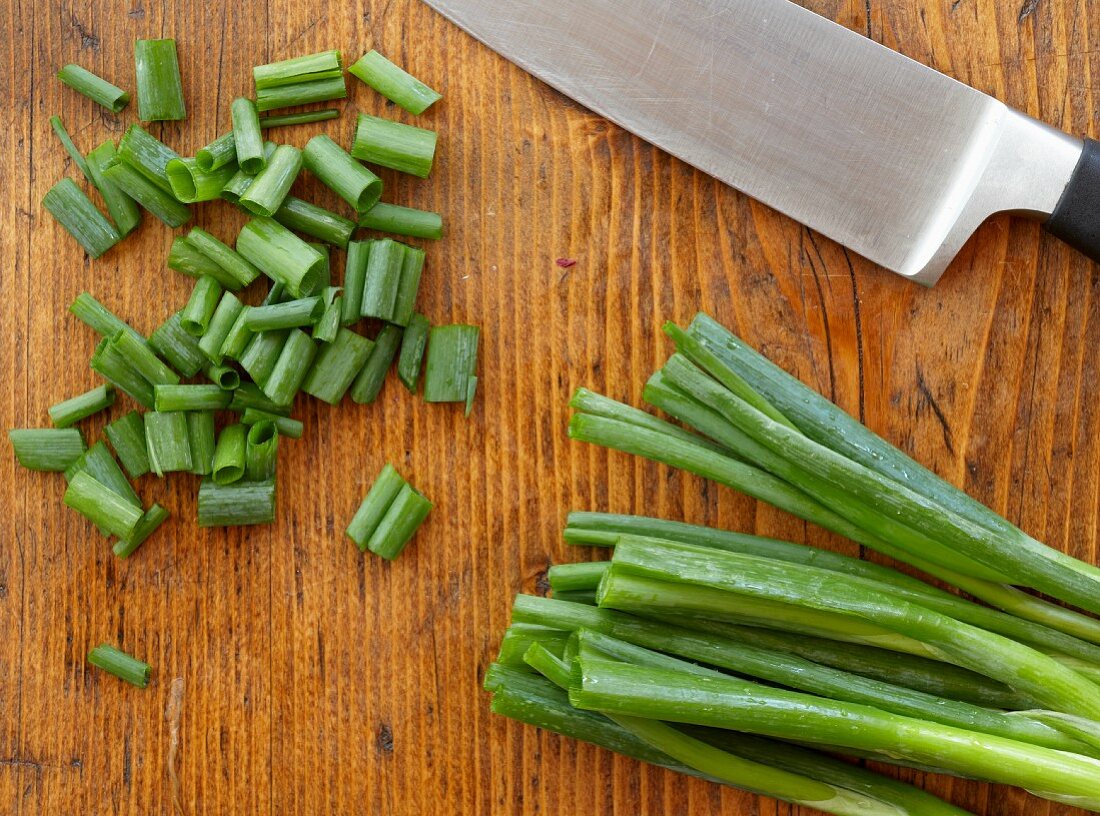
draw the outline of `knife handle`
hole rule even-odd
[[[1100,142],[1086,137],[1081,155],[1068,183],[1057,204],[1055,210],[1044,226],[1047,231],[1094,260],[1100,263]]]

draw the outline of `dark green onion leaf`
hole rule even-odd
[[[57,75],[62,82],[93,101],[117,114],[130,102],[130,95],[121,89],[84,68],[72,63],[62,66]]]
[[[138,115],[144,121],[182,120],[187,117],[184,102],[175,39],[149,40],[138,39],[134,46]]]
[[[372,341],[345,328],[340,328],[334,341],[323,346],[318,354],[303,384],[303,391],[329,404],[336,405],[342,400],[352,382],[362,369],[370,355],[374,345]]]
[[[375,50],[371,50],[349,67],[348,71],[389,100],[413,114],[420,114],[441,98],[440,94],[393,63]]]
[[[84,393],[55,404],[47,410],[54,426],[58,428],[67,428],[79,421],[107,408],[114,404],[115,398],[114,388],[109,383],[99,386]]]
[[[91,258],[98,258],[117,243],[122,238],[117,229],[95,206],[75,182],[69,178],[64,178],[55,184],[46,194],[43,199],[43,205],[66,231],[81,245]]]
[[[107,425],[105,429],[105,434],[127,474],[132,480],[150,472],[143,414],[138,411],[130,411],[129,413]]]
[[[7,432],[18,462],[25,468],[36,471],[63,472],[81,457],[86,448],[82,433],[77,429],[39,428],[41,429],[12,429]]]
[[[438,135],[433,131],[360,113],[351,153],[354,158],[424,178],[429,175],[433,164]]]
[[[201,482],[198,495],[198,522],[200,527],[225,526],[238,526],[270,523],[274,520],[275,504],[275,480],[271,479],[260,482],[240,481],[226,485],[219,485],[209,477]]]
[[[430,323],[424,315],[416,312],[410,321],[403,334],[397,366],[398,379],[412,392],[416,394],[424,354],[427,344],[430,327]]]
[[[92,665],[141,688],[145,688],[148,684],[150,672],[149,665],[123,652],[108,644],[104,643],[92,649],[88,654],[88,662]]]
[[[381,330],[375,340],[375,344],[365,365],[353,383],[351,389],[351,396],[354,402],[362,404],[374,402],[380,392],[386,375],[396,355],[401,340],[402,328],[387,323]]]
[[[310,139],[303,152],[303,162],[305,166],[360,214],[370,210],[379,200],[382,193],[382,180],[372,172],[354,159],[328,136],[320,134]]]
[[[470,385],[469,380],[476,368],[479,333],[478,327],[464,324],[431,327],[424,376],[424,399],[428,402],[467,402]]]
[[[360,216],[359,226],[370,229],[406,236],[430,239],[440,239],[443,235],[442,216],[437,213],[382,202],[378,202],[375,206]]]
[[[129,538],[117,541],[113,547],[113,553],[120,558],[126,558],[133,554],[170,516],[169,512],[158,504],[153,504],[144,514]]]

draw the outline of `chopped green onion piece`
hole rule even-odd
[[[170,515],[168,511],[158,504],[154,504],[144,514],[131,535],[128,539],[120,539],[112,548],[115,555],[120,558],[126,558],[133,554],[159,527]]]
[[[203,351],[207,358],[217,366],[221,365],[223,358],[221,350],[228,335],[244,307],[236,296],[229,292],[224,292],[198,343],[199,348]],[[210,278],[204,278],[199,280],[210,280]]]
[[[401,274],[390,321],[402,327],[407,326],[414,313],[426,254],[424,250],[418,248],[405,246]]]
[[[158,357],[149,345],[139,341],[135,336],[121,329],[110,341],[115,350],[126,359],[130,366],[152,385],[163,384],[176,384],[180,383],[180,377]]]
[[[199,475],[209,475],[213,466],[213,460],[215,449],[215,418],[213,410],[187,411],[186,416],[191,463],[190,472]]]
[[[181,120],[186,118],[186,110],[184,102],[175,39],[149,40],[137,39],[134,47],[138,113],[140,120],[147,121]]]
[[[113,224],[100,212],[76,183],[70,178],[63,178],[47,192],[42,201],[43,205],[66,231],[80,244],[90,257],[94,259],[99,257],[121,240],[121,236]]]
[[[433,131],[360,113],[351,152],[353,158],[424,178],[431,173],[438,135]]]
[[[291,329],[270,374],[262,385],[264,391],[276,404],[289,405],[299,390],[309,371],[317,352],[317,347],[310,337],[299,329]]]
[[[294,297],[305,297],[311,295],[318,287],[325,260],[322,254],[274,220],[266,218],[256,218],[245,224],[237,239],[236,250],[274,281],[283,283]]]
[[[64,495],[64,504],[72,508],[86,517],[98,527],[123,539],[130,537],[143,515],[141,510],[84,471],[78,471],[72,478]]]
[[[189,277],[198,278],[205,276],[211,276],[225,287],[236,290],[239,286],[234,279],[227,275],[218,264],[197,249],[190,241],[188,236],[177,236],[172,241],[167,262],[168,267]]]
[[[424,315],[417,313],[413,316],[403,334],[397,366],[397,371],[399,379],[411,392],[416,393],[424,352],[427,345],[430,323]]]
[[[393,319],[394,307],[401,282],[406,250],[412,248],[387,238],[373,242],[370,248],[361,306],[361,316],[372,317],[396,323]]]
[[[248,319],[251,306],[242,306],[226,337],[221,343],[220,353],[223,359],[239,360],[252,339],[253,331],[243,322]]]
[[[348,243],[345,265],[344,289],[341,324],[348,326],[358,321],[361,316],[361,306],[366,277],[370,251],[373,241],[352,241]]]
[[[372,341],[345,328],[340,328],[334,341],[322,346],[303,384],[303,391],[329,404],[336,405],[342,400],[352,382],[362,369],[370,355],[374,345]]]
[[[229,409],[238,412],[245,412],[250,409],[256,409],[274,415],[286,417],[289,413],[289,407],[276,405],[266,396],[255,382],[244,382],[234,393]],[[245,424],[250,424],[246,420]]]
[[[204,171],[199,166],[196,158],[178,158],[169,162],[166,168],[173,195],[180,201],[188,204],[219,199],[224,187],[237,171],[237,164],[229,164],[210,171]]]
[[[179,471],[191,471],[193,464],[191,453],[187,415],[182,412],[154,412],[145,414],[146,440],[151,469],[157,475],[162,477],[166,472]]]
[[[358,508],[345,532],[362,551],[366,551],[368,543],[406,482],[392,465],[387,462]]]
[[[247,430],[243,424],[237,423],[225,427],[219,435],[214,453],[213,466],[211,477],[217,485],[226,485],[239,481],[244,476],[246,458],[245,454]]]
[[[130,95],[121,89],[84,68],[78,65],[70,63],[62,67],[58,72],[57,77],[65,84],[91,100],[117,114],[130,102]]]
[[[237,201],[238,205],[254,215],[270,218],[281,206],[300,170],[303,162],[303,154],[297,147],[283,144],[278,146],[264,168],[253,177],[252,183]]]
[[[299,198],[288,195],[274,215],[274,219],[289,229],[300,232],[339,247],[345,250],[357,224],[351,220]]]
[[[238,97],[231,103],[231,113],[233,126],[232,139],[234,143],[237,162],[249,174],[256,174],[267,166],[263,150],[263,141],[257,109],[254,102],[248,98]]]
[[[303,162],[306,168],[341,197],[358,213],[365,213],[378,202],[382,192],[382,180],[372,172],[354,159],[328,136],[320,134],[310,139],[303,151]]]
[[[29,470],[49,472],[63,472],[81,457],[86,449],[82,433],[77,429],[35,428],[37,429],[13,429],[8,431],[8,436],[19,464]]]
[[[264,129],[313,123],[338,118],[340,111],[332,108],[288,114],[263,116],[259,117],[260,128]]]
[[[441,98],[440,94],[393,63],[376,50],[370,50],[348,68],[348,72],[352,74],[386,98],[413,114],[420,114]]]
[[[400,554],[422,524],[433,507],[432,503],[414,488],[406,482],[402,487],[375,529],[367,543],[367,549],[388,560],[393,560]]]
[[[260,482],[240,481],[227,485],[220,485],[207,477],[201,483],[198,495],[198,522],[200,527],[225,526],[237,526],[272,523],[275,513],[275,480],[271,479]]]
[[[322,255],[324,259],[324,263],[320,273],[317,287],[315,291],[322,292],[331,286],[331,253],[332,247],[324,243],[310,240],[309,245]]]
[[[123,652],[108,644],[104,643],[92,649],[88,654],[88,663],[140,688],[145,688],[148,684],[150,672],[149,665]]]
[[[431,327],[424,376],[424,399],[428,402],[467,402],[469,387],[469,378],[473,376],[476,367],[479,335],[479,327],[462,324]]]
[[[110,217],[120,234],[124,237],[134,230],[141,220],[140,211],[136,202],[120,188],[106,177],[105,170],[117,158],[114,142],[108,139],[87,155],[86,160],[92,181],[98,190],[105,203]]]
[[[252,307],[248,310],[245,320],[246,326],[254,332],[286,328],[293,328],[312,325],[318,321],[324,312],[324,304],[319,296],[310,296],[272,305]]]
[[[411,208],[383,202],[379,202],[369,210],[361,215],[358,223],[360,227],[406,236],[429,239],[440,239],[443,235],[442,216],[438,213]]]
[[[237,154],[234,135],[231,131],[220,136],[210,143],[196,151],[195,159],[200,170],[206,174],[239,160]]]
[[[114,404],[115,398],[114,388],[109,384],[103,384],[84,393],[55,404],[47,410],[53,424],[56,428],[67,428],[79,421],[107,408]]]
[[[197,280],[187,303],[181,312],[181,326],[186,332],[194,337],[201,337],[206,331],[222,296],[223,290],[217,280],[209,276],[204,276]]]
[[[253,424],[247,428],[245,461],[247,480],[255,482],[275,478],[279,434],[275,421],[265,420]]]
[[[136,168],[116,156],[114,161],[105,166],[103,173],[105,178],[164,223],[173,228],[181,226],[191,218],[191,210],[187,205],[179,202],[171,192],[160,187]]]
[[[319,342],[330,343],[334,341],[341,327],[343,304],[343,296],[339,295],[327,306],[321,318],[314,326],[311,336]]]
[[[103,339],[93,353],[90,363],[91,369],[102,376],[113,385],[147,408],[153,407],[153,386],[130,363],[111,340]]]
[[[242,169],[238,169],[237,173],[227,182],[220,196],[225,200],[235,204],[239,202],[240,196],[245,193],[252,183],[254,176],[247,173]],[[266,161],[270,159],[277,147],[276,143],[265,141],[263,154]]]
[[[86,473],[104,486],[136,508],[141,509],[141,501],[124,473],[104,442],[100,440],[93,445],[80,457],[69,466],[64,473],[66,480],[71,482],[77,473]],[[110,534],[109,530],[101,527],[101,532],[106,535]]]
[[[150,134],[138,124],[132,124],[120,139],[117,154],[119,160],[132,167],[167,193],[171,193],[171,186],[167,173],[167,165],[171,160],[180,158],[178,153]]]
[[[134,480],[150,471],[143,414],[138,411],[131,411],[122,417],[108,424],[105,429],[105,433],[128,476]]]
[[[240,365],[249,375],[256,384],[262,388],[270,376],[288,337],[288,330],[276,330],[254,334],[239,360]]]
[[[351,389],[351,396],[354,402],[362,404],[374,402],[380,392],[387,372],[395,357],[401,340],[402,328],[388,323],[383,327],[374,341],[375,345],[362,370],[353,383]]]
[[[191,230],[186,239],[190,246],[204,256],[221,270],[220,274],[214,276],[224,288],[236,291],[252,283],[261,274],[258,269],[233,249],[206,231],[196,227]]]
[[[231,392],[239,387],[241,380],[239,372],[228,366],[211,364],[204,369],[205,376],[223,390]]]
[[[55,115],[49,118],[50,124],[63,147],[82,174],[88,181],[94,184],[94,180],[91,175],[86,159],[76,147],[61,120],[59,116]]]
[[[139,342],[146,343],[145,338],[135,329],[112,312],[87,292],[82,292],[74,300],[68,309],[72,314],[104,338],[111,339],[121,330],[133,335]]]
[[[342,77],[342,63],[340,51],[330,50],[253,67],[252,72],[256,89],[258,90],[306,81]]]
[[[301,421],[265,410],[253,407],[249,407],[244,410],[241,422],[246,425],[253,425],[265,422],[272,422],[281,436],[297,439],[302,436],[304,427]]]
[[[177,312],[170,316],[149,338],[149,345],[184,377],[192,377],[206,365],[207,359],[198,345],[197,339],[183,329],[181,313]]]
[[[256,96],[257,111],[264,112],[279,108],[303,105],[346,97],[346,87],[343,75],[333,77],[301,82],[258,90]]]
[[[155,402],[157,412],[200,411],[227,409],[233,396],[215,384],[182,384],[178,385],[155,385]]]

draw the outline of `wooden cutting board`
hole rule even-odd
[[[493,717],[479,685],[518,591],[538,591],[550,563],[593,555],[563,546],[558,533],[569,508],[643,512],[788,538],[855,553],[857,548],[734,493],[641,461],[566,440],[567,398],[581,384],[637,404],[644,380],[669,352],[658,327],[704,308],[883,435],[1048,543],[1095,563],[1100,456],[1097,269],[1024,222],[1001,217],[984,227],[933,291],[897,279],[613,127],[514,68],[414,0],[288,3],[10,2],[1,23],[0,97],[8,102],[0,134],[2,270],[0,426],[45,425],[47,406],[97,382],[86,365],[96,339],[65,310],[86,289],[146,333],[185,301],[191,282],[164,267],[172,232],[149,216],[134,237],[92,263],[39,207],[45,191],[62,176],[79,177],[50,131],[48,116],[59,112],[83,151],[120,134],[136,114],[106,115],[53,78],[59,65],[75,60],[133,90],[132,42],[137,36],[177,38],[190,119],[150,129],[187,156],[228,127],[228,101],[251,90],[251,65],[335,47],[352,60],[373,44],[446,95],[421,121],[441,133],[438,167],[427,182],[385,173],[386,200],[442,211],[449,235],[430,247],[421,308],[434,321],[482,324],[481,388],[470,420],[452,406],[426,405],[391,380],[374,406],[297,404],[306,435],[280,450],[278,523],[263,528],[204,531],[195,527],[195,476],[141,480],[139,492],[170,507],[174,518],[130,561],[118,561],[89,524],[61,506],[63,479],[21,471],[7,450],[0,461],[0,812],[20,814],[171,814],[167,705],[174,678],[183,683],[176,771],[183,814],[771,814],[810,813],[652,768]],[[1067,130],[1095,134],[1100,23],[1090,0],[811,0],[813,9]],[[406,554],[393,565],[360,555],[341,531],[383,462],[392,461],[436,502],[436,512]],[[1017,790],[894,771],[984,816],[1065,814]],[[85,667],[84,654],[99,641],[113,641],[152,663],[154,682],[143,692]],[[358,110],[409,120],[352,78],[344,116],[324,129],[346,144]],[[197,207],[195,223],[230,240],[242,221],[226,204]],[[337,210],[342,204],[307,177],[298,193]],[[282,130],[275,137],[301,146],[318,126]]]

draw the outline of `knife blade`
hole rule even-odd
[[[670,153],[895,272],[929,286],[935,283],[976,228],[993,213],[1010,211],[1043,219],[1047,230],[1100,261],[1100,142],[1075,138],[787,0],[425,0],[431,6],[496,51],[576,101]]]

